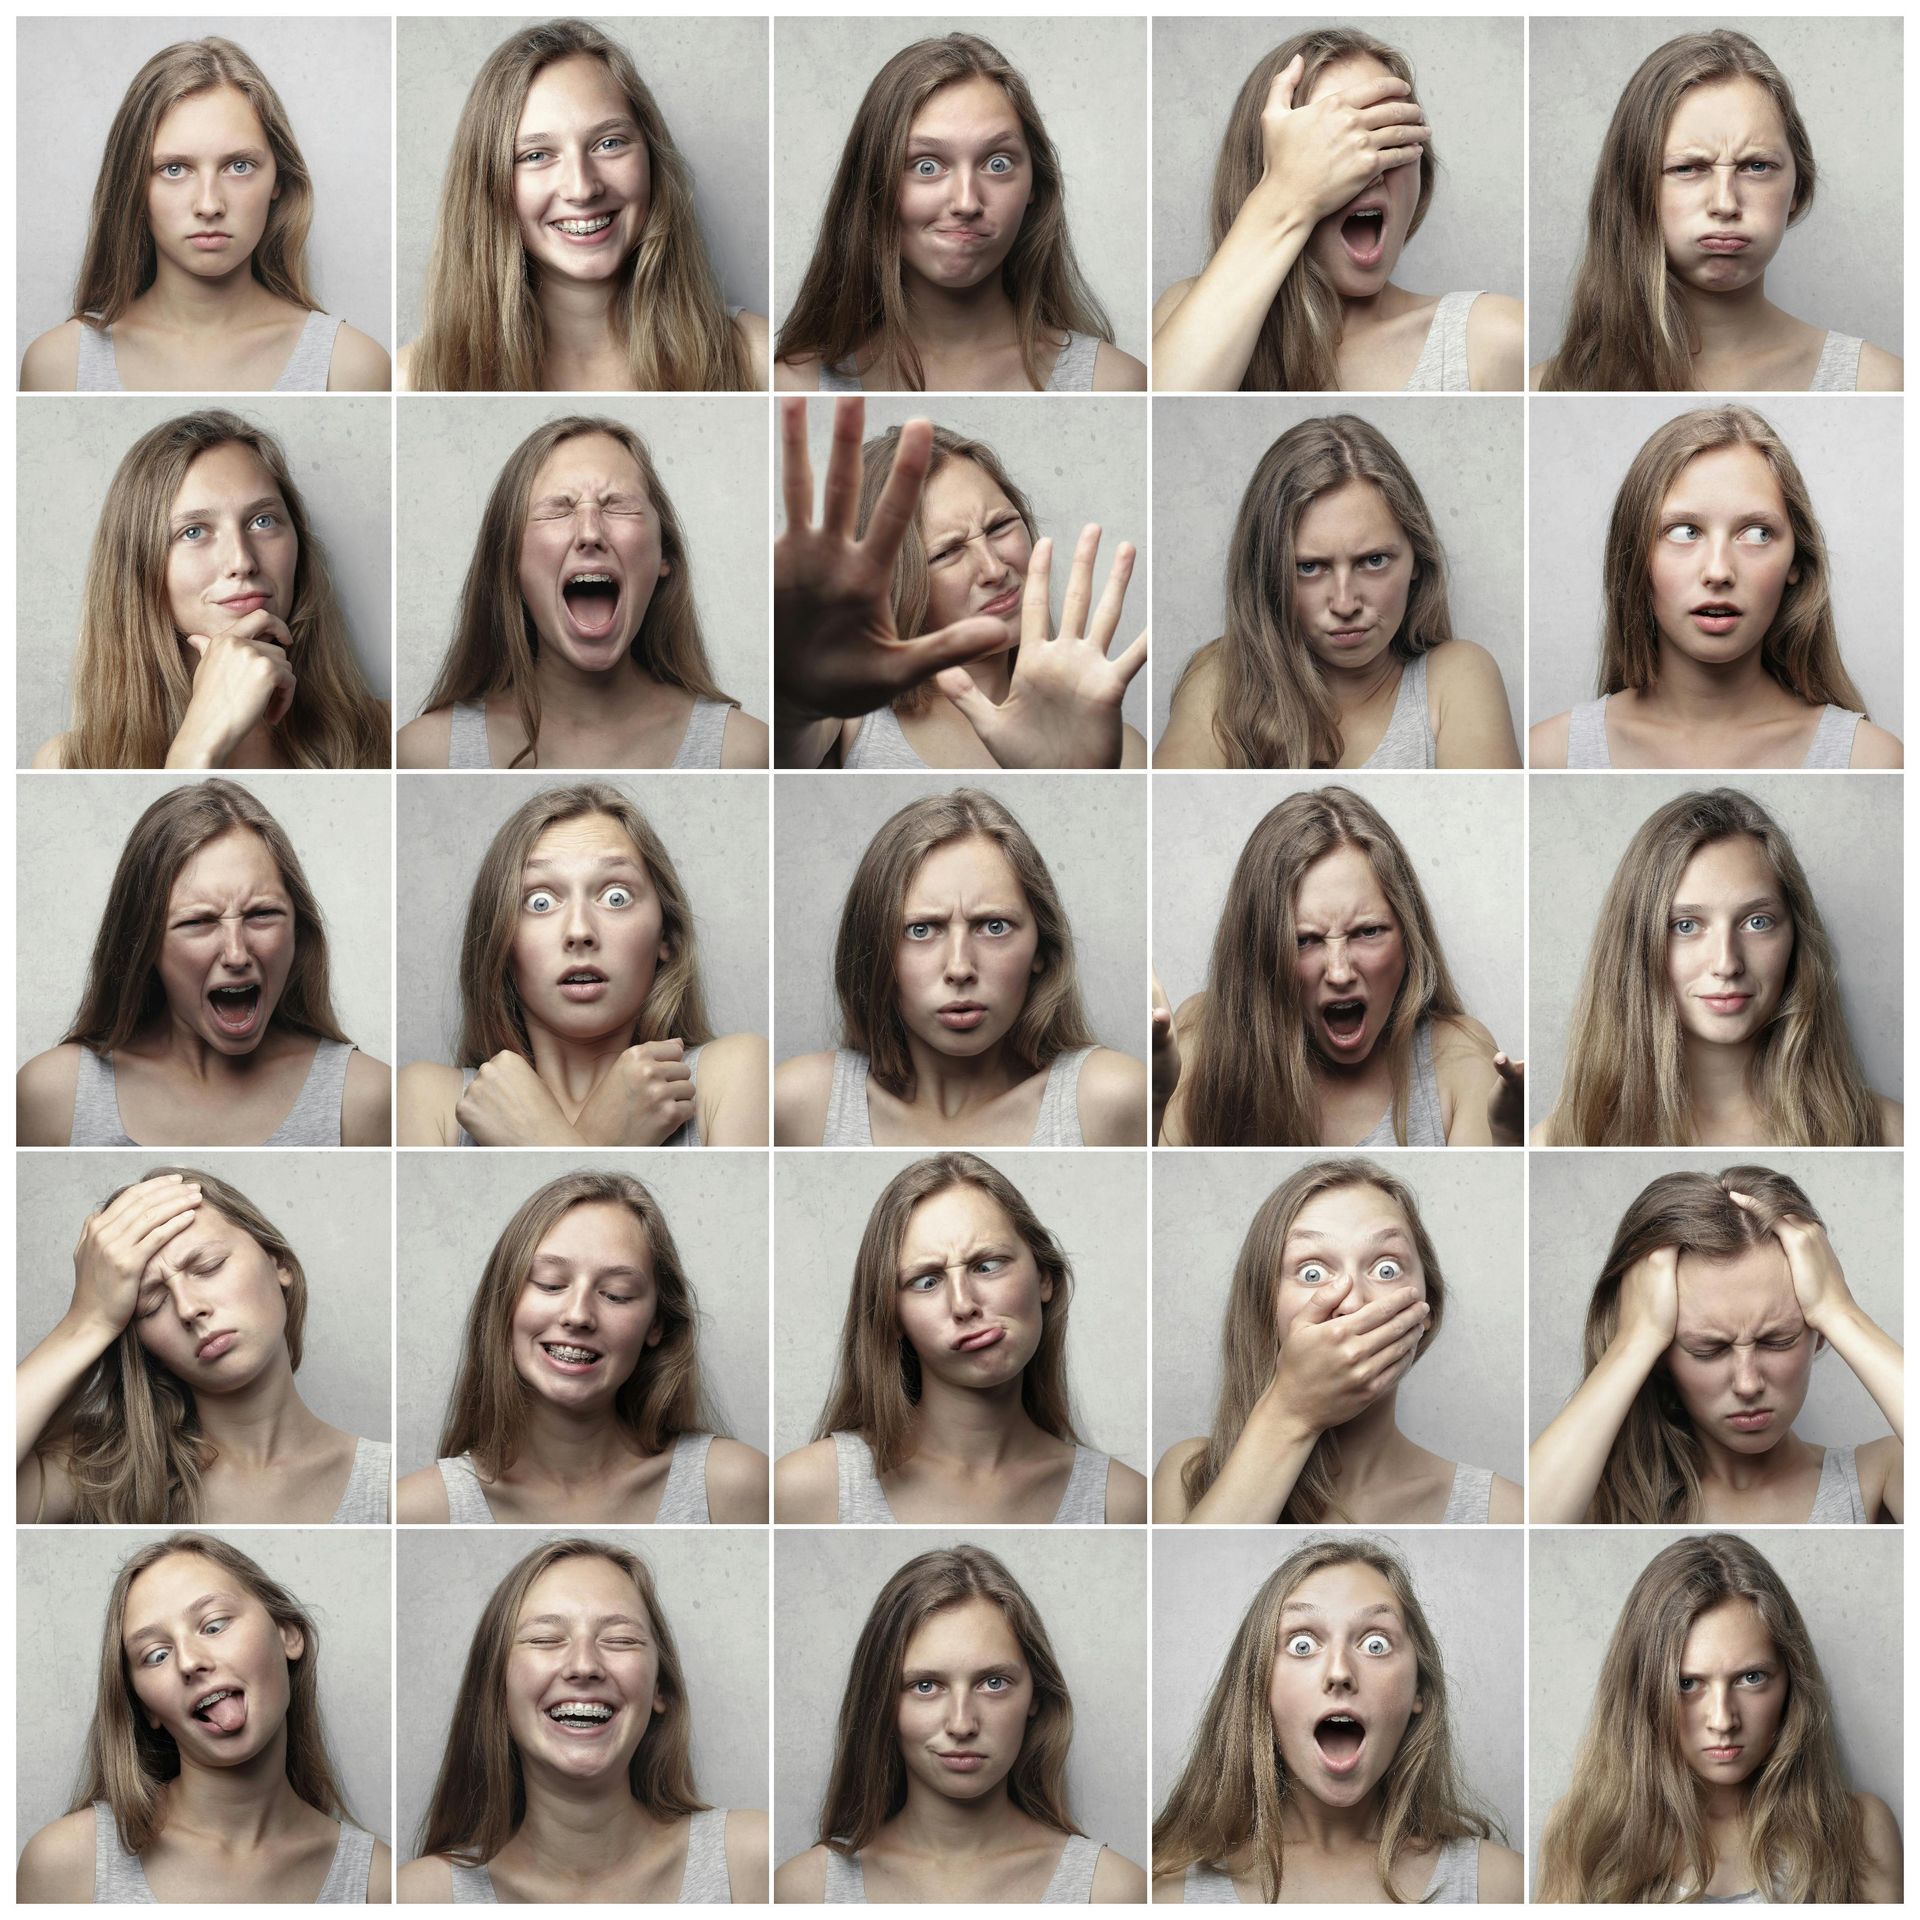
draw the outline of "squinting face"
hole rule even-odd
[[[1676,1336],[1665,1357],[1667,1371],[1696,1431],[1734,1453],[1763,1455],[1787,1436],[1806,1398],[1817,1341],[1800,1311],[1783,1250],[1772,1238],[1725,1260],[1684,1253],[1678,1266],[1678,1312]]]
[[[1283,1344],[1298,1313],[1319,1293],[1347,1279],[1352,1285],[1335,1313],[1336,1319],[1411,1286],[1418,1301],[1427,1298],[1426,1279],[1406,1216],[1391,1196],[1371,1185],[1354,1184],[1317,1194],[1297,1211],[1282,1249],[1282,1271],[1276,1294],[1276,1333]],[[1413,1362],[1411,1354],[1399,1374],[1381,1383],[1381,1393],[1394,1386]]]
[[[964,1182],[927,1197],[913,1209],[901,1240],[895,1303],[900,1328],[926,1371],[954,1385],[978,1391],[1016,1382],[1037,1349],[1043,1332],[1043,1305],[1052,1299],[1052,1279],[1042,1274],[1031,1250],[997,1201],[980,1187]]]
[[[1034,189],[1031,154],[1017,111],[999,83],[979,75],[941,87],[929,96],[912,118],[896,205],[903,267],[934,287],[958,291],[976,286],[998,271],[1015,242]]]
[[[1377,294],[1389,283],[1409,234],[1419,194],[1421,163],[1416,161],[1379,172],[1346,205],[1316,222],[1306,249],[1344,299],[1365,299]],[[1391,69],[1370,55],[1357,54],[1324,67],[1300,106],[1308,105],[1333,93],[1392,76]],[[1409,102],[1411,95],[1394,95],[1393,102]]]
[[[978,835],[937,846],[923,861],[906,889],[894,959],[899,1009],[907,1031],[940,1053],[973,1058],[987,1053],[1009,1034],[1025,1003],[1037,962],[1038,940],[1032,909],[1013,867],[995,843]]]
[[[1785,1667],[1753,1602],[1732,1597],[1698,1616],[1686,1635],[1677,1682],[1682,1751],[1686,1765],[1705,1785],[1726,1788],[1747,1781],[1765,1762],[1775,1742],[1787,1704],[1789,1687]]]
[[[285,1349],[286,1293],[292,1273],[278,1266],[251,1235],[203,1201],[189,1226],[152,1255],[140,1277],[132,1321],[141,1346],[196,1394],[229,1392],[258,1378]]]
[[[292,968],[296,939],[293,906],[276,861],[263,839],[249,828],[235,827],[205,845],[184,864],[170,891],[157,966],[171,1020],[198,1040],[230,1058],[252,1053],[264,1036]]]
[[[1688,287],[1707,294],[1736,291],[1761,279],[1786,230],[1796,184],[1796,173],[1780,111],[1760,81],[1741,76],[1695,86],[1683,94],[1673,113],[1663,145],[1658,215],[1669,270]]]
[[[1794,946],[1794,929],[1780,884],[1759,840],[1748,834],[1704,846],[1685,866],[1668,916],[1667,966],[1683,1033],[1693,1039],[1723,1044],[1743,1043],[1754,1039],[1772,1019],[1786,987]]]
[[[171,267],[201,280],[218,280],[246,268],[264,233],[279,187],[277,166],[264,129],[248,98],[235,87],[221,84],[178,101],[162,115],[155,130],[146,197],[148,223],[158,255]]]
[[[651,161],[631,104],[600,58],[579,53],[545,67],[532,81],[519,119],[514,148],[514,208],[522,246],[537,272],[580,283],[605,283],[614,277],[638,245],[650,212]]]
[[[179,635],[197,634],[210,637],[229,631],[248,615],[264,609],[286,622],[293,611],[300,545],[290,512],[271,472],[251,448],[234,441],[207,451],[192,462],[172,504],[168,525],[165,583],[172,623]]]
[[[1036,1704],[1031,1670],[999,1604],[978,1596],[930,1615],[911,1634],[904,1653],[897,1726],[900,1749],[910,1780],[949,1800],[972,1801],[983,1798],[1004,1780],[1018,1757]]]
[[[1019,644],[1022,600],[1032,544],[1023,518],[982,467],[967,459],[948,459],[927,483],[922,495],[919,523],[926,556],[928,601],[924,631],[933,633],[968,616],[991,615],[1005,622],[1008,647]]]
[[[659,1342],[658,1297],[650,1243],[644,1227],[629,1208],[616,1202],[592,1202],[571,1207],[540,1241],[510,1320],[513,1362],[520,1379],[539,1399],[574,1413],[602,1409],[633,1374],[645,1351]]]
[[[1413,546],[1374,483],[1355,479],[1314,498],[1300,515],[1294,532],[1293,611],[1306,646],[1323,666],[1341,671],[1371,667],[1386,653],[1405,618],[1414,569]]]
[[[1296,973],[1309,1046],[1331,1065],[1352,1068],[1366,1062],[1388,1023],[1407,969],[1402,931],[1368,855],[1355,845],[1335,848],[1305,870],[1295,895],[1294,912],[1297,949]]]

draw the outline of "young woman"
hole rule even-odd
[[[387,1845],[352,1821],[322,1726],[317,1673],[319,1638],[311,1612],[246,1554],[213,1535],[185,1531],[138,1548],[121,1566],[108,1599],[92,1722],[74,1807],[28,1840],[17,1869],[18,1902],[176,1904],[387,1903],[391,1898],[391,1857]]]
[[[1765,274],[1788,229],[1811,208],[1817,179],[1812,148],[1788,82],[1767,54],[1743,32],[1717,28],[1669,39],[1642,62],[1620,96],[1602,144],[1588,206],[1586,247],[1574,280],[1565,330],[1557,353],[1531,370],[1531,385],[1542,390],[1787,391],[1897,390],[1903,385],[1902,361],[1862,340],[1801,321],[1766,299]]]
[[[1064,1354],[1073,1274],[1066,1254],[1015,1185],[1000,1170],[970,1153],[945,1153],[915,1162],[892,1178],[874,1205],[857,1254],[833,1387],[810,1444],[781,1459],[776,1474],[776,1517],[782,1521],[855,1524],[1145,1521],[1146,1483],[1140,1474],[1083,1443],[1074,1427]]]
[[[1146,1895],[1140,1867],[1081,1832],[1070,1811],[1065,1775],[1073,1722],[1071,1699],[1043,1623],[1024,1589],[1001,1561],[982,1547],[963,1545],[922,1554],[901,1566],[879,1593],[858,1638],[842,1699],[832,1769],[821,1812],[818,1844],[782,1864],[775,1878],[776,1903],[1139,1903]]]
[[[698,1794],[691,1758],[692,1708],[682,1664],[648,1565],[632,1552],[587,1537],[550,1539],[520,1560],[493,1591],[474,1633],[419,1851],[398,1875],[401,1903],[519,1903],[760,1904],[767,1898],[768,1843],[764,1811],[712,1809]]]
[[[1057,638],[1049,603],[1053,540],[1039,537],[1033,509],[990,446],[949,429],[913,422],[858,445],[864,401],[840,399],[827,483],[828,523],[814,530],[803,401],[783,401],[784,459],[801,463],[802,485],[788,481],[789,525],[776,546],[779,765],[837,764],[848,769],[924,770],[930,767],[1145,766],[1145,740],[1120,717],[1125,690],[1147,657],[1145,632],[1115,659],[1108,658],[1137,549],[1121,544],[1098,609],[1092,607],[1093,570],[1101,529],[1089,524],[1078,539]],[[837,662],[906,654],[928,634],[992,631],[995,647],[901,691],[875,687],[870,707],[844,718],[807,719],[806,683],[837,679]],[[832,523],[852,490],[855,458],[860,461],[857,518],[849,527]]]
[[[470,893],[460,965],[461,1027],[455,1067],[420,1061],[403,1068],[399,1082],[400,1144],[420,1146],[765,1146],[767,1047],[758,1034],[712,1035],[704,1005],[692,908],[665,846],[625,792],[605,783],[589,782],[542,791],[523,803],[496,833]]]
[[[1417,482],[1385,434],[1355,415],[1339,414],[1301,422],[1280,436],[1265,453],[1243,496],[1228,551],[1225,633],[1195,652],[1180,675],[1154,763],[1161,767],[1510,768],[1519,764],[1501,671],[1488,651],[1453,634],[1444,551]]]
[[[1146,1080],[1139,1061],[1097,1044],[1081,1004],[1072,933],[1050,872],[1027,832],[1006,806],[985,791],[962,788],[913,802],[885,822],[863,855],[841,912],[833,969],[843,1042],[837,1050],[783,1061],[775,1074],[776,1142],[783,1145],[1142,1145]]]
[[[1716,1533],[1677,1539],[1652,1557],[1627,1598],[1611,1638],[1569,1791],[1548,1817],[1535,1898],[1543,1902],[1847,1904],[1901,1900],[1901,1842],[1894,1815],[1876,1795],[1851,1790],[1835,1736],[1835,1708],[1804,1618],[1777,1571],[1755,1546],[1735,1534]]]
[[[1523,1519],[1520,1487],[1503,1477],[1432,1454],[1399,1431],[1396,1404],[1399,1384],[1438,1334],[1446,1299],[1446,1283],[1411,1189],[1372,1161],[1340,1157],[1305,1166],[1268,1195],[1251,1222],[1234,1269],[1221,1340],[1221,1381],[1212,1432],[1171,1446],[1155,1471],[1155,1519],[1212,1523],[1506,1523]]]
[[[480,522],[451,641],[422,714],[398,734],[401,767],[765,767],[768,731],[719,689],[707,660],[685,537],[644,441],[625,423],[602,416],[568,415],[540,426],[513,451],[495,484]]]
[[[1438,163],[1406,55],[1356,28],[1319,28],[1294,36],[1267,54],[1248,75],[1232,108],[1215,171],[1211,204],[1211,257],[1201,274],[1168,287],[1153,312],[1155,386],[1161,390],[1519,390],[1523,365],[1522,308],[1511,296],[1473,292],[1414,294],[1391,283],[1402,252],[1429,210]]]
[[[306,244],[313,206],[313,184],[278,95],[247,53],[227,39],[209,37],[161,49],[136,74],[113,119],[95,188],[71,318],[31,342],[22,364],[22,389],[65,391],[387,391],[392,382],[388,355],[373,339],[320,310],[309,279]]]
[[[145,810],[130,833],[113,876],[79,1009],[60,1044],[27,1060],[16,1077],[18,1143],[33,1146],[386,1146],[391,1140],[389,1068],[357,1049],[339,1028],[331,1000],[327,936],[320,910],[284,828],[253,794],[231,781],[212,779],[163,794]]]
[[[1840,1001],[1835,957],[1809,884],[1785,831],[1757,801],[1733,788],[1682,794],[1652,814],[1630,841],[1602,904],[1569,1034],[1565,1071],[1556,1104],[1533,1133],[1538,1145],[1899,1145],[1903,1136],[1903,1108],[1870,1088],[1858,1065]]]
[[[1821,1219],[1797,1182],[1770,1169],[1752,1165],[1660,1176],[1640,1193],[1623,1216],[1587,1309],[1583,1384],[1530,1449],[1534,1521],[1646,1524],[1862,1523],[1903,1518],[1904,1359],[1902,1350],[1855,1302]],[[1833,1346],[1882,1410],[1893,1433],[1856,1447],[1812,1446],[1793,1432],[1821,1345]]]
[[[967,32],[916,42],[890,57],[867,88],[840,159],[802,285],[777,337],[775,387],[847,393],[868,390],[1144,390],[1146,368],[1114,345],[1112,325],[1079,271],[1067,229],[1064,168],[1022,75],[988,42]]]
[[[500,44],[483,64],[464,105],[447,164],[419,334],[400,354],[400,386],[417,391],[764,391],[768,377],[765,316],[726,307],[697,222],[692,173],[625,47],[582,19],[528,25]]]
[[[1240,853],[1216,933],[1206,988],[1172,1009],[1155,979],[1152,1010],[1155,1139],[1166,1145],[1351,1146],[1519,1145],[1524,1065],[1495,1050],[1491,1032],[1463,1011],[1423,893],[1405,848],[1383,816],[1356,792],[1337,786],[1291,795],[1263,816]]]
[[[32,764],[45,768],[386,768],[392,764],[389,710],[364,683],[334,591],[328,561],[279,444],[272,435],[226,409],[207,409],[168,420],[137,439],[117,468],[96,527],[80,609],[80,636],[73,669],[73,729],[42,743]]]
[[[1681,414],[1655,432],[1637,454],[1614,500],[1606,547],[1599,697],[1531,728],[1530,762],[1545,767],[1900,767],[1904,762],[1899,739],[1871,723],[1840,656],[1825,543],[1804,479],[1788,448],[1765,419],[1746,406],[1728,405]]]
[[[302,1355],[308,1283],[295,1250],[244,1194],[217,1177],[186,1168],[160,1168],[117,1190],[86,1221],[74,1253],[75,1285],[66,1313],[16,1369],[16,1512],[23,1521],[112,1523],[387,1522],[391,1443],[356,1437],[326,1423],[307,1407],[294,1380]]]
[[[767,1462],[763,1454],[725,1436],[702,1386],[697,1347],[699,1308],[666,1219],[651,1191],[627,1174],[580,1171],[551,1180],[522,1203],[495,1244],[468,1312],[461,1363],[444,1418],[436,1464],[405,1476],[398,1490],[403,1523],[651,1523],[764,1522],[767,1516]]]
[[[1307,1541],[1261,1585],[1240,1624],[1193,1734],[1188,1758],[1156,1821],[1152,1838],[1155,1903],[1518,1903],[1523,1897],[1521,1856],[1494,1839],[1495,1823],[1477,1808],[1459,1777],[1449,1716],[1444,1659],[1405,1566],[1390,1550],[1360,1535]]]

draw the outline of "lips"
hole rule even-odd
[[[196,1350],[196,1360],[203,1363],[216,1360],[229,1351],[238,1339],[238,1333],[234,1331],[219,1331],[205,1339]]]
[[[1744,1011],[1753,997],[1751,993],[1729,993],[1725,994],[1697,996],[1699,1003],[1715,1014],[1724,1015],[1733,1015]]]
[[[946,1770],[957,1773],[971,1773],[980,1769],[985,1763],[987,1756],[978,1752],[936,1751],[935,1757]]]
[[[614,633],[619,609],[620,584],[613,572],[605,568],[576,568],[567,575],[562,587],[562,606],[576,637],[585,640],[602,640]]]
[[[609,986],[607,976],[598,968],[587,966],[570,969],[560,977],[556,984],[565,998],[573,1002],[588,1003],[603,997]]]
[[[950,243],[964,245],[980,245],[993,236],[985,229],[973,226],[942,226],[933,229],[935,236]]]
[[[953,1002],[941,1007],[936,1016],[943,1026],[953,1031],[969,1031],[979,1026],[987,1016],[988,1010],[984,1004],[972,1002]]]
[[[1321,1717],[1314,1729],[1315,1745],[1323,1765],[1337,1777],[1352,1773],[1359,1765],[1366,1738],[1366,1727],[1357,1717],[1343,1710]]]
[[[216,1025],[223,1036],[245,1039],[255,1033],[259,1026],[262,995],[261,985],[257,982],[236,986],[224,986],[210,989],[207,998]]]
[[[1347,1052],[1358,1049],[1364,1038],[1368,1011],[1366,1001],[1359,999],[1344,999],[1325,1003],[1320,1008],[1322,1026],[1328,1040],[1338,1051]]]
[[[244,1691],[237,1688],[223,1687],[210,1690],[197,1699],[189,1717],[223,1736],[230,1736],[242,1730],[247,1722],[247,1706]]]
[[[982,615],[1003,617],[1012,613],[1020,606],[1024,591],[1022,583],[1016,583],[979,609]]]
[[[215,251],[224,249],[231,244],[232,236],[223,232],[197,233],[189,235],[189,244],[200,251]]]
[[[1730,254],[1745,250],[1751,244],[1747,237],[1730,234],[1711,234],[1701,237],[1696,243],[1698,248],[1709,253]]]
[[[577,1343],[558,1341],[539,1341],[538,1344],[549,1366],[560,1373],[574,1377],[582,1377],[591,1373],[604,1359],[604,1352]]]
[[[590,1697],[571,1697],[554,1703],[544,1710],[545,1716],[556,1729],[569,1737],[590,1739],[602,1736],[611,1728],[617,1715],[617,1710],[612,1703]]]
[[[1730,602],[1706,603],[1690,610],[1689,617],[1700,630],[1710,635],[1726,635],[1737,626],[1742,616],[1741,610]]]
[[[1348,206],[1341,218],[1339,231],[1342,243],[1349,257],[1357,267],[1370,268],[1377,266],[1384,256],[1384,239],[1387,216],[1386,202],[1381,195],[1363,196]]]
[[[1757,1432],[1765,1430],[1773,1421],[1773,1410],[1769,1408],[1737,1412],[1727,1416],[1728,1423],[1743,1432]]]
[[[1000,1325],[977,1330],[965,1336],[953,1344],[952,1351],[963,1353],[982,1352],[1001,1343],[1006,1338],[1006,1329]]]
[[[1735,1760],[1743,1753],[1744,1747],[1739,1745],[1731,1746],[1710,1747],[1702,1751],[1709,1760],[1724,1762]]]
[[[232,617],[239,618],[265,607],[269,602],[269,596],[264,591],[240,595],[218,603]]]
[[[1338,648],[1353,646],[1363,643],[1373,631],[1372,627],[1341,629],[1325,633],[1323,637],[1332,645]]]
[[[580,216],[564,216],[562,220],[548,221],[548,230],[569,247],[590,249],[607,244],[615,230],[615,213],[608,213]]]

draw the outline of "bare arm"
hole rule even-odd
[[[769,1139],[768,1088],[768,1050],[766,1041],[758,1034],[740,1033],[722,1037],[703,1050],[695,1096],[702,1108],[700,1133],[703,1144],[714,1146],[767,1146]]]
[[[1488,769],[1519,768],[1520,759],[1499,665],[1487,650],[1469,641],[1457,641],[1443,649],[1437,696],[1436,766],[1443,768]]]

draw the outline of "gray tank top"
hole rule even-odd
[[[150,1889],[139,1856],[123,1848],[109,1802],[102,1800],[93,1803],[96,1830],[93,1904],[159,1904]],[[375,1836],[348,1821],[341,1821],[339,1838],[329,1871],[315,1902],[322,1904],[365,1904]]]
[[[1468,318],[1474,302],[1480,297],[1480,290],[1443,294],[1433,313],[1421,356],[1403,391],[1414,392],[1470,392],[1468,356]]]
[[[717,769],[723,765],[722,751],[727,717],[735,703],[696,695],[687,730],[668,770]],[[449,769],[483,770],[492,768],[487,738],[484,700],[456,702],[450,711]]]
[[[1575,705],[1569,716],[1567,763],[1568,769],[1610,769],[1612,765],[1606,736],[1605,711],[1608,696]],[[1801,769],[1846,769],[1850,764],[1854,733],[1865,716],[1830,704],[1824,705],[1812,740]]]
[[[1442,1121],[1441,1103],[1432,1049],[1431,1020],[1421,1020],[1415,1029],[1407,1114],[1407,1146],[1445,1146],[1447,1142]],[[1391,1105],[1378,1124],[1353,1150],[1396,1146]]]
[[[873,1146],[867,1098],[869,1059],[863,1052],[836,1048],[822,1146]],[[1057,1056],[1049,1069],[1033,1134],[1027,1144],[1033,1147],[1078,1147],[1084,1144],[1078,1115],[1077,1090],[1081,1067],[1094,1048],[1090,1047]]]
[[[1050,393],[1093,391],[1095,364],[1100,343],[1097,336],[1071,332],[1042,391]],[[862,378],[856,371],[821,364],[819,392],[856,393],[865,391]]]
[[[854,736],[852,745],[842,763],[844,770],[928,770],[928,765],[907,740],[892,706],[882,706],[864,716]]]
[[[732,1904],[724,1847],[727,1811],[716,1807],[689,1816],[688,1854],[677,1904]],[[487,1868],[450,1862],[453,1904],[498,1904],[497,1897]]]
[[[1079,1834],[1068,1835],[1065,1847],[1040,1904],[1079,1904],[1090,1902],[1095,1869],[1104,1845]],[[859,1855],[848,1856],[831,1847],[826,1852],[826,1879],[822,1904],[867,1904],[863,1868]]]
[[[348,1483],[338,1508],[332,1518],[332,1524],[387,1524],[391,1519],[389,1494],[392,1460],[392,1443],[362,1437],[358,1440]]]
[[[838,1478],[837,1522],[844,1524],[898,1525],[876,1473],[872,1452],[864,1438],[853,1432],[837,1431],[833,1434]],[[1079,1445],[1062,1499],[1049,1524],[1104,1525],[1109,1456]]]
[[[336,336],[342,322],[338,317],[310,311],[289,359],[271,390],[275,392],[325,392]],[[119,376],[110,327],[100,327],[83,320],[74,391],[125,392]]]
[[[1857,390],[1859,362],[1863,343],[1859,338],[1828,331],[1808,392],[1851,392]]]
[[[663,1148],[680,1147],[700,1147],[701,1143],[697,1107],[694,1115],[658,1145]],[[697,1089],[697,1062],[704,1043],[685,1050],[683,1058],[693,1075],[693,1082]],[[460,1127],[456,1146],[471,1147],[478,1144],[465,1128]],[[475,1078],[476,1068],[463,1069],[463,1090]]]
[[[706,1486],[706,1459],[714,1436],[709,1433],[683,1433],[674,1440],[668,1473],[653,1524],[709,1524]],[[495,1522],[470,1454],[436,1461],[446,1491],[450,1525],[487,1525]]]
[[[1820,1478],[1807,1524],[1866,1524],[1872,1517],[1866,1511],[1856,1463],[1857,1448],[1828,1446],[1823,1458]]]
[[[1436,764],[1436,744],[1428,716],[1428,662],[1425,652],[1404,665],[1387,729],[1372,754],[1362,764],[1363,769],[1434,769]]]
[[[1447,1525],[1483,1525],[1490,1521],[1494,1474],[1489,1470],[1456,1463],[1455,1473],[1441,1523]]]
[[[341,1115],[348,1059],[354,1050],[352,1042],[319,1041],[308,1075],[289,1114],[261,1145],[272,1147],[305,1146],[338,1146],[341,1142]],[[103,1058],[84,1046],[80,1048],[70,1146],[127,1147],[176,1143],[137,1143],[125,1133],[117,1103],[116,1072],[109,1055]]]
[[[1443,1843],[1420,1904],[1478,1904],[1478,1841],[1469,1835]],[[1184,1883],[1185,1904],[1236,1904],[1241,1898],[1230,1875],[1195,1862],[1187,1868]]]

